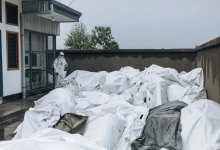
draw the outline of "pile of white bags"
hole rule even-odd
[[[206,92],[203,86],[203,70],[200,68],[195,69],[188,73],[184,72],[178,73],[177,70],[170,68],[165,68],[155,65],[153,65],[142,71],[129,67],[122,68],[118,71],[114,71],[109,73],[105,71],[97,72],[91,72],[78,70],[68,75],[65,79],[69,84],[62,88],[55,89],[42,98],[35,102],[35,107],[27,111],[23,123],[17,129],[17,134],[12,142],[16,142],[18,138],[22,142],[29,141],[38,143],[45,140],[49,142],[41,145],[48,145],[47,149],[52,149],[48,143],[57,141],[58,143],[62,143],[63,147],[71,145],[74,149],[78,148],[84,150],[90,149],[125,150],[129,150],[131,142],[139,136],[144,126],[149,110],[167,102],[179,100],[189,104],[182,112],[183,135],[184,149],[198,149],[198,144],[191,144],[189,135],[196,138],[200,136],[207,138],[207,134],[212,134],[212,130],[205,132],[201,135],[195,134],[193,131],[194,126],[198,126],[198,130],[200,130],[200,126],[188,112],[197,112],[193,107],[199,105],[201,99],[207,99]],[[77,135],[71,135],[67,134],[60,136],[61,131],[57,136],[61,139],[55,138],[50,139],[53,134],[59,132],[55,130],[47,130],[39,131],[51,127],[59,120],[58,115],[63,115],[66,113],[74,113],[89,117],[85,128],[84,137]],[[215,143],[219,138],[216,133],[214,139],[210,142],[212,147],[216,147]],[[35,134],[44,136],[39,139],[30,137]],[[207,126],[206,119],[201,119],[203,124]],[[36,144],[37,150],[43,150],[43,148]],[[210,121],[209,126],[215,125],[214,121]],[[220,108],[216,106],[216,112],[220,111]],[[202,114],[198,119],[205,117]],[[52,134],[43,134],[46,131]],[[84,142],[91,142],[89,145]],[[205,107],[200,107],[202,111]],[[38,111],[46,109],[44,112]],[[210,109],[209,105],[205,106]],[[206,141],[200,140],[205,143]],[[28,138],[23,140],[23,138]]]

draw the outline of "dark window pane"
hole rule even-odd
[[[8,42],[8,68],[18,68],[18,36],[19,35],[15,34],[8,33],[8,40],[7,38]]]
[[[37,55],[38,54],[34,53],[32,55],[32,66],[37,66]]]
[[[30,64],[28,63],[29,61],[28,56],[25,56],[25,65],[26,65]]]
[[[18,7],[15,5],[11,5],[13,4],[6,3],[7,14],[6,15],[7,19],[7,23],[18,25]]]

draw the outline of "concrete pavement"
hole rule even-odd
[[[25,99],[20,100],[4,104],[0,105],[0,141],[4,139],[8,136],[12,134],[17,127],[23,120],[24,115],[25,113],[29,108],[34,106],[34,101],[38,100],[39,99],[48,93],[48,92],[44,93],[43,93],[32,96],[30,96]],[[8,137],[9,139],[11,138],[9,137]]]

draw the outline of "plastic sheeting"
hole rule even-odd
[[[0,142],[0,149],[3,150],[74,150],[107,150],[94,142],[90,140],[89,140],[82,136],[78,134],[70,134],[56,129],[50,128],[52,129],[45,129],[36,133],[30,137],[25,139],[12,141]]]
[[[140,136],[140,134],[145,124],[145,121],[148,115],[149,109],[145,108],[147,107],[138,106],[136,107],[133,108],[135,109],[129,109],[120,111],[116,113],[119,116],[125,120],[126,124],[126,128],[125,128],[123,133],[119,141],[118,142],[117,147],[116,145],[115,150],[127,150],[131,149],[130,144],[133,140]]]
[[[185,72],[179,73],[174,69],[169,68],[165,68],[155,65],[150,66],[152,67],[147,68],[147,77],[149,82],[148,83],[147,90],[149,90],[152,95],[148,96],[151,100],[152,101],[148,102],[148,108],[153,108],[169,101],[172,101],[177,100],[182,101],[188,104],[190,104],[200,99],[204,99],[208,97],[207,96],[203,86],[203,72],[201,68],[199,68],[195,69],[188,73]]]
[[[59,108],[61,116],[62,116],[67,113],[74,113],[75,111],[75,103],[72,98],[73,96],[70,90],[61,88],[56,88],[58,89],[53,90],[48,94],[43,97],[37,101],[35,101],[35,109],[44,107],[50,104],[54,104]]]
[[[151,149],[159,150],[161,148],[166,148],[170,150],[182,150],[181,126],[180,123],[180,115],[181,109],[188,105],[184,103],[179,101],[175,101],[173,102],[169,102],[167,103],[150,110],[149,112],[149,116],[148,117],[140,138],[138,138],[133,142],[132,143],[132,147],[134,150]]]
[[[58,108],[53,104],[51,104],[44,107],[40,108],[33,109],[35,108],[31,108],[25,113],[24,120],[15,131],[17,133],[13,139],[11,140],[22,139],[26,138],[43,129],[54,127],[52,126],[57,123],[57,122],[60,118],[60,112]]]
[[[187,107],[181,110],[181,116],[182,132],[183,146],[183,150],[219,150],[220,148],[220,127],[219,129],[220,121],[220,105],[213,101],[205,99],[203,99],[193,103]]]
[[[60,118],[60,119],[54,126],[54,128],[58,129],[62,131],[64,131],[68,133],[75,134],[79,134],[83,135],[86,123],[86,122],[88,118],[87,116],[83,116],[75,114],[68,113],[66,114]]]
[[[90,138],[108,149],[119,150],[131,149],[130,144],[133,140],[140,136],[141,131],[144,127],[146,118],[149,110],[156,107],[171,101],[181,101],[190,104],[199,100],[207,97],[203,85],[203,72],[201,68],[195,69],[188,73],[184,72],[178,73],[177,70],[170,68],[165,68],[155,65],[151,65],[151,66],[142,71],[128,66],[120,69],[119,71],[108,72],[104,71],[96,72],[92,72],[80,70],[76,70],[64,79],[68,84],[67,86],[65,82],[61,85],[66,87],[55,89],[42,98],[35,102],[35,106],[34,109],[41,109],[45,107],[51,107],[51,105],[56,106],[61,116],[67,113],[75,113],[79,115],[88,116],[86,127]],[[117,142],[116,142],[110,138],[115,136],[110,134],[107,129],[114,127],[104,123],[101,124],[95,123],[106,117],[113,116],[112,119],[117,120],[123,124],[112,123],[121,128],[118,134],[114,128],[117,138]],[[97,133],[92,131],[95,130],[89,126],[99,127],[109,133],[105,138],[100,132],[99,137]],[[27,132],[33,125],[24,120],[23,124],[27,123]],[[53,113],[50,121],[57,123],[58,119],[53,119]],[[34,116],[29,120],[35,120]],[[19,132],[16,136],[21,137]],[[33,135],[35,131],[29,133]],[[42,112],[38,115],[44,115]],[[109,141],[108,145],[105,141]]]
[[[110,103],[99,106],[85,110],[81,115],[85,116],[89,116],[88,122],[90,122],[100,117],[108,114],[109,113],[115,114],[116,113],[119,111],[130,109],[134,109],[134,106],[133,106],[125,101],[120,101],[118,102]]]
[[[117,116],[113,114],[108,113],[108,114],[101,117],[89,123],[88,124],[85,129],[84,136],[85,137],[95,142],[108,150],[113,150],[114,148],[117,144],[120,137],[123,132],[125,124],[125,122]]]
[[[71,83],[77,87],[77,92],[80,91],[93,91],[94,89],[105,81],[105,75],[108,73],[104,71],[98,72],[91,72],[80,70],[76,70],[78,71],[75,71],[66,77],[65,80],[70,83]]]

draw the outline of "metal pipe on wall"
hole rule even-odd
[[[24,24],[24,18],[22,14],[20,14],[20,26],[21,30],[20,28],[21,32],[20,30],[21,42],[21,70],[22,74],[21,72],[22,88],[22,98],[25,99],[26,97],[26,88],[25,73],[25,39]]]

